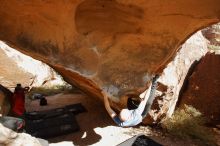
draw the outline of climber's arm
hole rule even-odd
[[[113,118],[117,116],[117,115],[113,109],[111,108],[109,103],[108,96],[103,92],[102,92],[104,96],[104,104],[107,111],[111,118]]]

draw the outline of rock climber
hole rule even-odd
[[[143,119],[145,118],[149,111],[153,102],[154,98],[154,96],[157,84],[157,80],[159,77],[159,75],[156,75],[153,79],[151,84],[147,91],[145,91],[144,98],[143,96],[142,100],[137,108],[132,110],[124,109],[123,108],[118,116],[115,111],[111,108],[109,103],[108,96],[102,90],[102,94],[104,95],[104,104],[106,109],[108,113],[117,125],[122,127],[126,127],[135,126],[142,122]]]

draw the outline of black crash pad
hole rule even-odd
[[[139,135],[135,136],[125,141],[118,145],[119,146],[162,146],[162,145],[153,140],[148,137],[144,135]]]
[[[76,115],[84,112],[88,112],[87,111],[84,106],[80,103],[76,103],[78,104],[74,104],[68,105],[64,107],[66,111],[72,112],[75,116]]]
[[[28,112],[25,114],[25,119],[32,120],[44,119],[56,117],[64,114],[70,112],[74,114],[75,115],[79,114],[80,113],[86,112],[87,111],[84,106],[80,103],[75,104],[69,105],[63,107],[49,110],[44,111],[40,111]]]
[[[33,136],[41,138],[48,138],[70,133],[75,132],[79,130],[79,126],[77,122],[73,113],[64,113],[66,114],[62,115],[45,119],[31,120],[27,120],[26,118],[26,132]]]

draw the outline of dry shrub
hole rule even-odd
[[[205,126],[206,121],[205,119],[200,112],[193,107],[192,106],[184,105],[184,108],[181,109],[177,109],[174,113],[171,118],[167,118],[162,121],[162,128],[171,135],[183,139],[189,139],[187,138],[199,140],[201,145],[216,145],[213,132],[209,128]]]

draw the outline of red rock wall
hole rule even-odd
[[[220,73],[219,75],[220,69],[220,55],[208,54],[201,60],[201,61],[197,66],[188,80],[188,86],[184,93],[183,94],[179,99],[180,107],[184,105],[184,104],[191,105],[197,109],[206,116],[209,121],[210,119],[213,124],[220,124]]]

